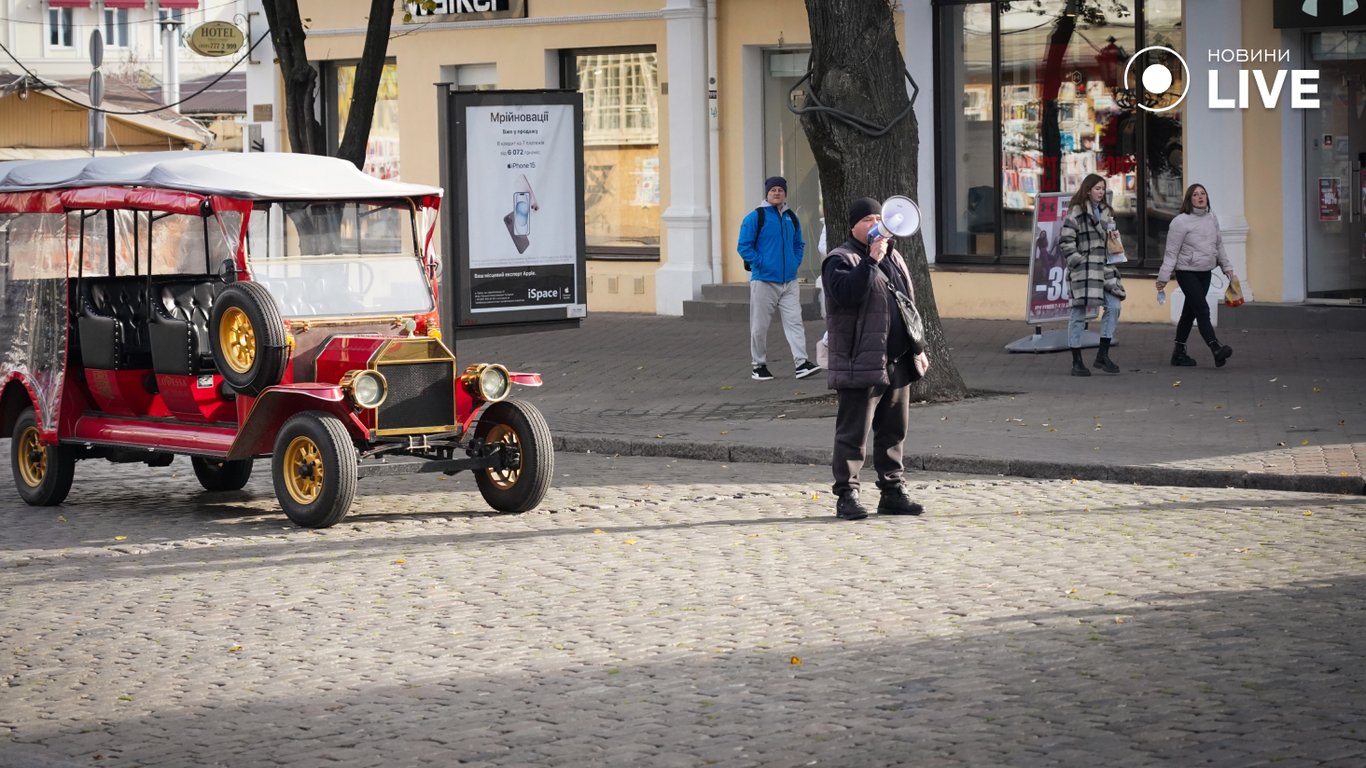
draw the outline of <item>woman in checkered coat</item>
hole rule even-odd
[[[1069,211],[1061,229],[1057,244],[1059,251],[1066,259],[1070,300],[1068,338],[1072,353],[1072,376],[1089,376],[1090,372],[1081,359],[1082,334],[1089,308],[1103,307],[1100,344],[1094,367],[1109,373],[1119,373],[1119,367],[1109,357],[1109,350],[1116,328],[1125,291],[1117,267],[1109,263],[1108,240],[1118,238],[1113,210],[1106,200],[1106,181],[1101,175],[1089,174],[1069,202]]]

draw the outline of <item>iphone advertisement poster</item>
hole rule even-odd
[[[468,214],[470,311],[475,313],[563,307],[571,318],[584,302],[577,285],[577,198],[574,111],[572,104],[535,103],[531,104],[482,104],[465,106],[466,146],[466,200]]]

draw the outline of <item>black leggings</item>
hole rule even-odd
[[[1207,303],[1207,294],[1211,283],[1212,271],[1175,271],[1174,276],[1184,295],[1184,305],[1177,325],[1176,342],[1184,344],[1188,340],[1193,323],[1198,325],[1200,335],[1208,345],[1218,341],[1210,319],[1210,312]]]

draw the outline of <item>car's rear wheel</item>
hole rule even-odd
[[[549,428],[539,410],[529,403],[517,400],[507,400],[491,404],[480,417],[475,430],[475,437],[489,444],[508,444],[518,448],[520,463],[516,468],[479,470],[475,472],[476,482],[485,500],[497,511],[519,513],[535,508],[543,499],[549,488],[554,469],[554,452]]]
[[[205,490],[214,492],[239,490],[245,486],[252,474],[253,464],[251,460],[216,460],[192,456],[191,461],[197,479]]]
[[[281,380],[288,358],[285,330],[282,317],[273,297],[265,287],[257,283],[241,282],[228,285],[214,302],[210,326],[213,341],[212,352],[217,370],[236,391],[253,397]]]
[[[65,500],[73,484],[75,459],[71,449],[57,444],[43,444],[34,409],[30,407],[20,414],[12,434],[11,459],[13,474],[17,490],[26,503],[36,506],[52,506],[60,504]]]
[[[355,446],[341,421],[332,415],[316,411],[309,411],[295,415],[286,422],[275,441],[272,470],[275,491],[281,505],[290,520],[300,526],[310,528],[326,528],[339,523],[347,514],[354,498],[358,477],[358,458]]]

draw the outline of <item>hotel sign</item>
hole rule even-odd
[[[496,19],[527,18],[527,0],[435,0],[435,2],[409,2],[404,5],[411,16],[410,23],[453,22]]]

